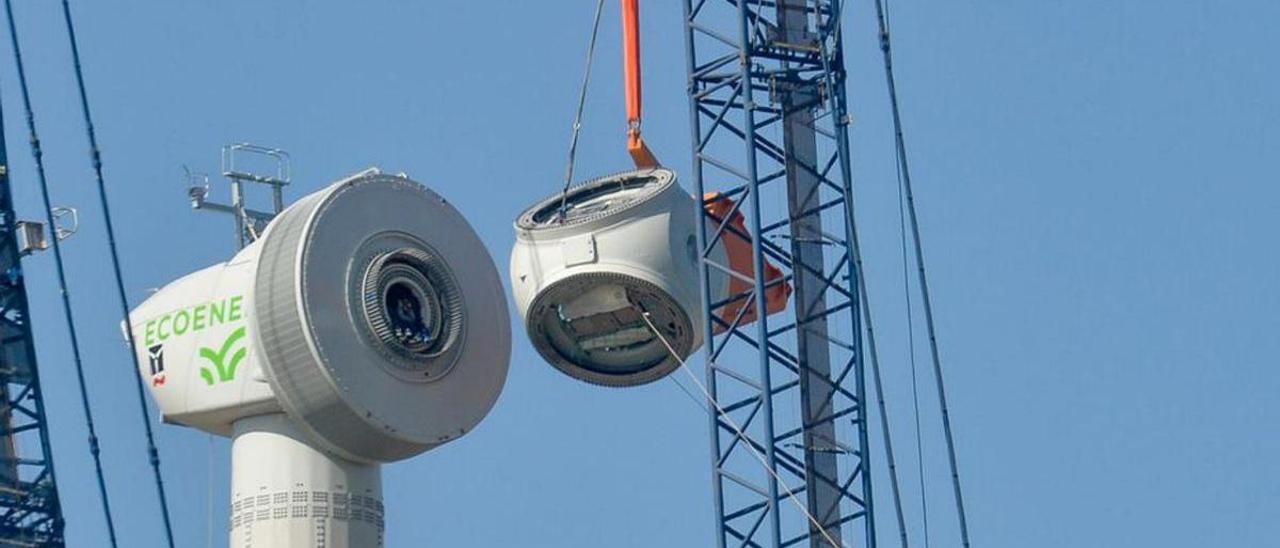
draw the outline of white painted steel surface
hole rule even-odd
[[[231,524],[230,545],[236,548],[375,548],[383,546],[384,518],[380,472],[381,465],[357,463],[334,457],[313,445],[284,414],[270,414],[243,419],[235,423],[232,450]]]

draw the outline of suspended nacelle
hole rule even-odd
[[[515,223],[517,238],[511,261],[513,294],[533,345],[549,363],[574,378],[601,385],[631,386],[652,382],[668,374],[703,343],[702,304],[699,288],[696,201],[678,186],[674,172],[662,168],[627,172],[591,181],[545,198],[523,212]],[[733,219],[734,233],[726,233],[712,250],[709,258],[751,279],[751,249],[740,219]],[[712,302],[740,301],[720,310],[722,319],[732,322],[725,312],[747,305],[751,286],[722,274],[709,279]],[[770,288],[767,309],[771,313],[784,308],[790,288],[780,281]],[[709,208],[732,202],[714,199]],[[772,268],[766,272],[775,279],[782,275]],[[740,325],[756,316],[749,310]],[[709,235],[718,228],[708,223]]]
[[[498,274],[481,241],[460,214],[440,196],[403,176],[389,176],[370,170],[334,184],[295,203],[274,219],[261,237],[230,260],[174,281],[135,309],[131,315],[141,371],[166,420],[233,438],[233,542],[235,546],[314,546],[315,520],[305,519],[312,490],[325,496],[325,519],[333,546],[381,546],[382,512],[376,464],[408,458],[459,437],[477,425],[495,403],[505,381],[511,349],[508,316]],[[258,523],[252,518],[265,510],[291,519]]]

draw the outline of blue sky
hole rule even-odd
[[[1280,421],[1280,287],[1279,229],[1280,58],[1275,55],[1280,4],[1260,0],[898,2],[893,8],[899,82],[975,546],[1264,546],[1280,535],[1280,442],[1273,425]],[[472,221],[505,274],[515,214],[559,185],[593,2],[434,2],[76,2],[80,35],[131,300],[180,275],[227,258],[233,248],[228,220],[188,210],[181,166],[215,172],[221,145],[244,140],[286,148],[294,157],[293,199],[371,164],[407,173],[448,197]],[[389,546],[706,546],[713,540],[705,416],[670,381],[625,391],[580,385],[540,362],[514,319],[515,348],[508,386],[490,417],[471,436],[385,470]],[[160,530],[118,322],[66,46],[56,2],[17,2],[18,17],[56,204],[80,207],[85,227],[64,246],[123,545],[161,546]],[[854,2],[847,20],[857,197],[903,469],[914,470],[895,188],[886,100],[869,2]],[[49,255],[25,261],[70,542],[94,547],[103,532]],[[688,125],[679,2],[645,2],[646,138],[662,160],[680,172],[688,168]],[[157,430],[180,546],[204,546],[211,472],[215,547],[225,545],[227,441],[171,426]],[[625,169],[616,4],[609,1],[579,157],[583,176]],[[0,78],[15,196],[23,218],[41,216],[8,46]],[[925,406],[925,456],[934,546],[956,546],[935,409]],[[919,540],[918,499],[907,508]]]

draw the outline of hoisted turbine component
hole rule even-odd
[[[695,200],[680,188],[672,171],[659,168],[633,171],[593,180],[543,199],[524,211],[515,222],[517,238],[511,261],[513,295],[533,345],[549,363],[572,377],[592,383],[613,386],[633,386],[658,380],[675,369],[680,363],[666,348],[663,339],[683,360],[704,342],[699,287]],[[740,246],[740,234],[723,237],[711,251],[711,259],[722,265],[734,265],[739,274],[751,278],[750,245]],[[727,274],[709,279],[713,303],[737,297],[745,304],[749,299]],[[783,309],[790,288],[771,293],[768,312]],[[648,326],[653,323],[661,338]]]
[[[233,438],[232,546],[381,546],[383,519],[378,464],[411,457],[466,434],[489,412],[504,384],[511,350],[508,317],[497,271],[482,243],[462,216],[440,196],[409,179],[370,170],[336,183],[295,203],[274,219],[259,239],[228,261],[170,283],[131,313],[142,371],[166,420]]]

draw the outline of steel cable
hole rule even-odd
[[[574,120],[571,131],[571,140],[568,155],[565,182],[562,190],[559,211],[559,217],[562,221],[566,215],[567,196],[572,184],[576,159],[576,152],[590,79],[592,71],[594,54],[605,0],[598,0],[594,16],[593,26],[586,57],[584,73]]]
[[[904,193],[914,246],[918,281],[924,313],[938,398],[941,411],[945,440],[962,545],[968,548],[970,543],[956,456],[954,438],[947,402],[930,295],[925,268],[923,247],[911,183],[893,66],[889,29],[883,0],[875,0],[877,18],[895,135],[895,145],[898,166],[901,171],[901,186]]]
[[[649,328],[662,343],[671,356],[679,363],[679,368],[698,386],[707,402],[714,407],[715,411],[734,432],[737,437],[746,442],[743,446],[759,461],[763,468],[782,488],[785,494],[805,516],[810,523],[833,548],[844,548],[844,544],[834,540],[827,530],[800,500],[792,489],[788,487],[778,473],[770,466],[765,457],[755,447],[756,443],[746,434],[744,430],[715,399],[707,388],[688,368],[685,360],[681,358],[665,337],[654,325],[651,320],[648,312],[644,312],[640,315]]]
[[[902,285],[906,310],[907,345],[910,368],[915,440],[916,446],[917,472],[920,489],[920,502],[922,515],[924,544],[925,548],[930,547],[930,534],[927,481],[924,469],[923,440],[919,394],[919,378],[916,355],[914,308],[911,296],[907,239],[905,202],[902,186],[902,173],[900,164],[897,164],[898,205],[902,266]]]
[[[102,167],[102,162],[88,101],[74,25],[68,0],[62,0],[62,9],[71,51],[74,70],[87,136],[90,146],[90,156],[106,231],[107,242],[121,314],[126,326],[125,332],[130,354],[130,362],[135,366],[131,374],[135,382],[137,397],[146,439],[148,458],[156,486],[167,543],[170,548],[175,546],[169,509],[160,467],[160,456],[156,446],[143,382],[139,370],[137,345],[133,335],[129,314],[129,306],[124,284],[105,185]]]
[[[910,288],[909,255],[907,240],[907,224],[902,165],[898,156],[898,148],[894,146],[894,161],[898,199],[899,231],[902,273],[902,286],[905,303],[908,358],[910,366],[914,431],[917,465],[916,469],[919,485],[924,547],[929,548],[931,541],[931,530],[929,516],[927,479],[924,464],[923,433],[920,408],[919,389],[919,376],[916,354],[914,305]],[[890,5],[886,2],[884,8],[885,28],[882,33],[887,34],[890,15]]]

